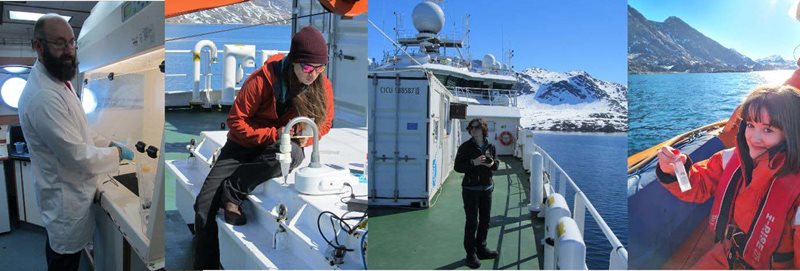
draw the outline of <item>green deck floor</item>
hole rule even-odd
[[[370,208],[370,227],[368,260],[370,269],[468,269],[464,263],[465,252],[462,247],[464,223],[465,222],[460,185],[463,174],[451,172],[442,189],[432,201],[433,207],[425,209]],[[540,220],[532,218],[528,208],[529,178],[522,167],[521,161],[512,157],[501,157],[501,163],[494,177],[495,187],[493,195],[490,227],[487,242],[489,247],[498,250],[500,255],[496,260],[481,260],[481,269],[517,269],[536,270],[541,266],[541,249],[536,244],[543,236],[544,225]]]

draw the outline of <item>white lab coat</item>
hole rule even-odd
[[[108,147],[109,141],[99,136],[89,129],[86,117],[80,101],[75,93],[67,87],[65,83],[56,81],[47,71],[43,64],[37,60],[31,71],[19,102],[19,114],[21,127],[30,153],[32,169],[36,177],[36,194],[51,248],[56,252],[62,254],[79,252],[91,241],[94,225],[94,218],[91,211],[91,206],[97,187],[97,178],[118,169],[119,164],[119,151],[113,147]]]

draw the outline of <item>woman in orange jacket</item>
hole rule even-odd
[[[718,152],[707,160],[692,164],[687,156],[669,147],[662,148],[658,154],[657,176],[661,183],[674,195],[683,201],[701,203],[713,198],[709,227],[715,238],[715,245],[697,261],[692,268],[701,269],[800,269],[800,214],[797,209],[800,201],[800,90],[788,85],[778,87],[759,87],[749,95],[742,106],[741,120],[736,147]],[[675,176],[673,162],[682,161],[691,186],[690,190],[682,191]]]
[[[313,119],[319,128],[320,138],[330,130],[334,114],[333,93],[331,83],[323,73],[328,62],[327,46],[320,32],[309,25],[296,33],[292,40],[289,54],[285,56],[278,54],[269,58],[262,67],[247,78],[232,105],[226,121],[230,130],[227,135],[228,139],[207,177],[195,202],[195,247],[194,268],[199,269],[219,269],[219,249],[217,227],[215,219],[218,209],[224,208],[225,222],[235,225],[242,225],[247,222],[240,207],[247,194],[263,182],[281,175],[280,165],[275,156],[279,151],[278,141],[286,124],[294,117],[305,116]],[[297,167],[304,157],[302,147],[312,143],[305,139],[293,139],[291,169]],[[292,130],[292,134],[302,132],[303,125],[299,124]]]

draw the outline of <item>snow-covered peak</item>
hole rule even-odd
[[[283,20],[291,17],[291,0],[253,0],[246,2],[182,15],[166,19],[166,23],[185,24],[275,24],[280,25],[291,23],[287,20]]]
[[[787,61],[781,56],[779,55],[773,55],[763,58],[757,60],[757,62],[783,62]]]
[[[518,98],[518,104],[522,112],[524,126],[545,130],[584,131],[619,132],[627,130],[627,88],[620,84],[596,79],[586,72],[578,70],[564,73],[551,71],[536,67],[525,69],[519,73],[518,87],[523,94]]]

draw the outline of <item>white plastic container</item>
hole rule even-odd
[[[686,171],[683,163],[680,158],[680,151],[674,148],[673,153],[677,155],[677,160],[672,163],[674,170],[675,175],[679,183],[679,186],[682,192],[686,192],[692,188],[688,178],[688,175]]]

